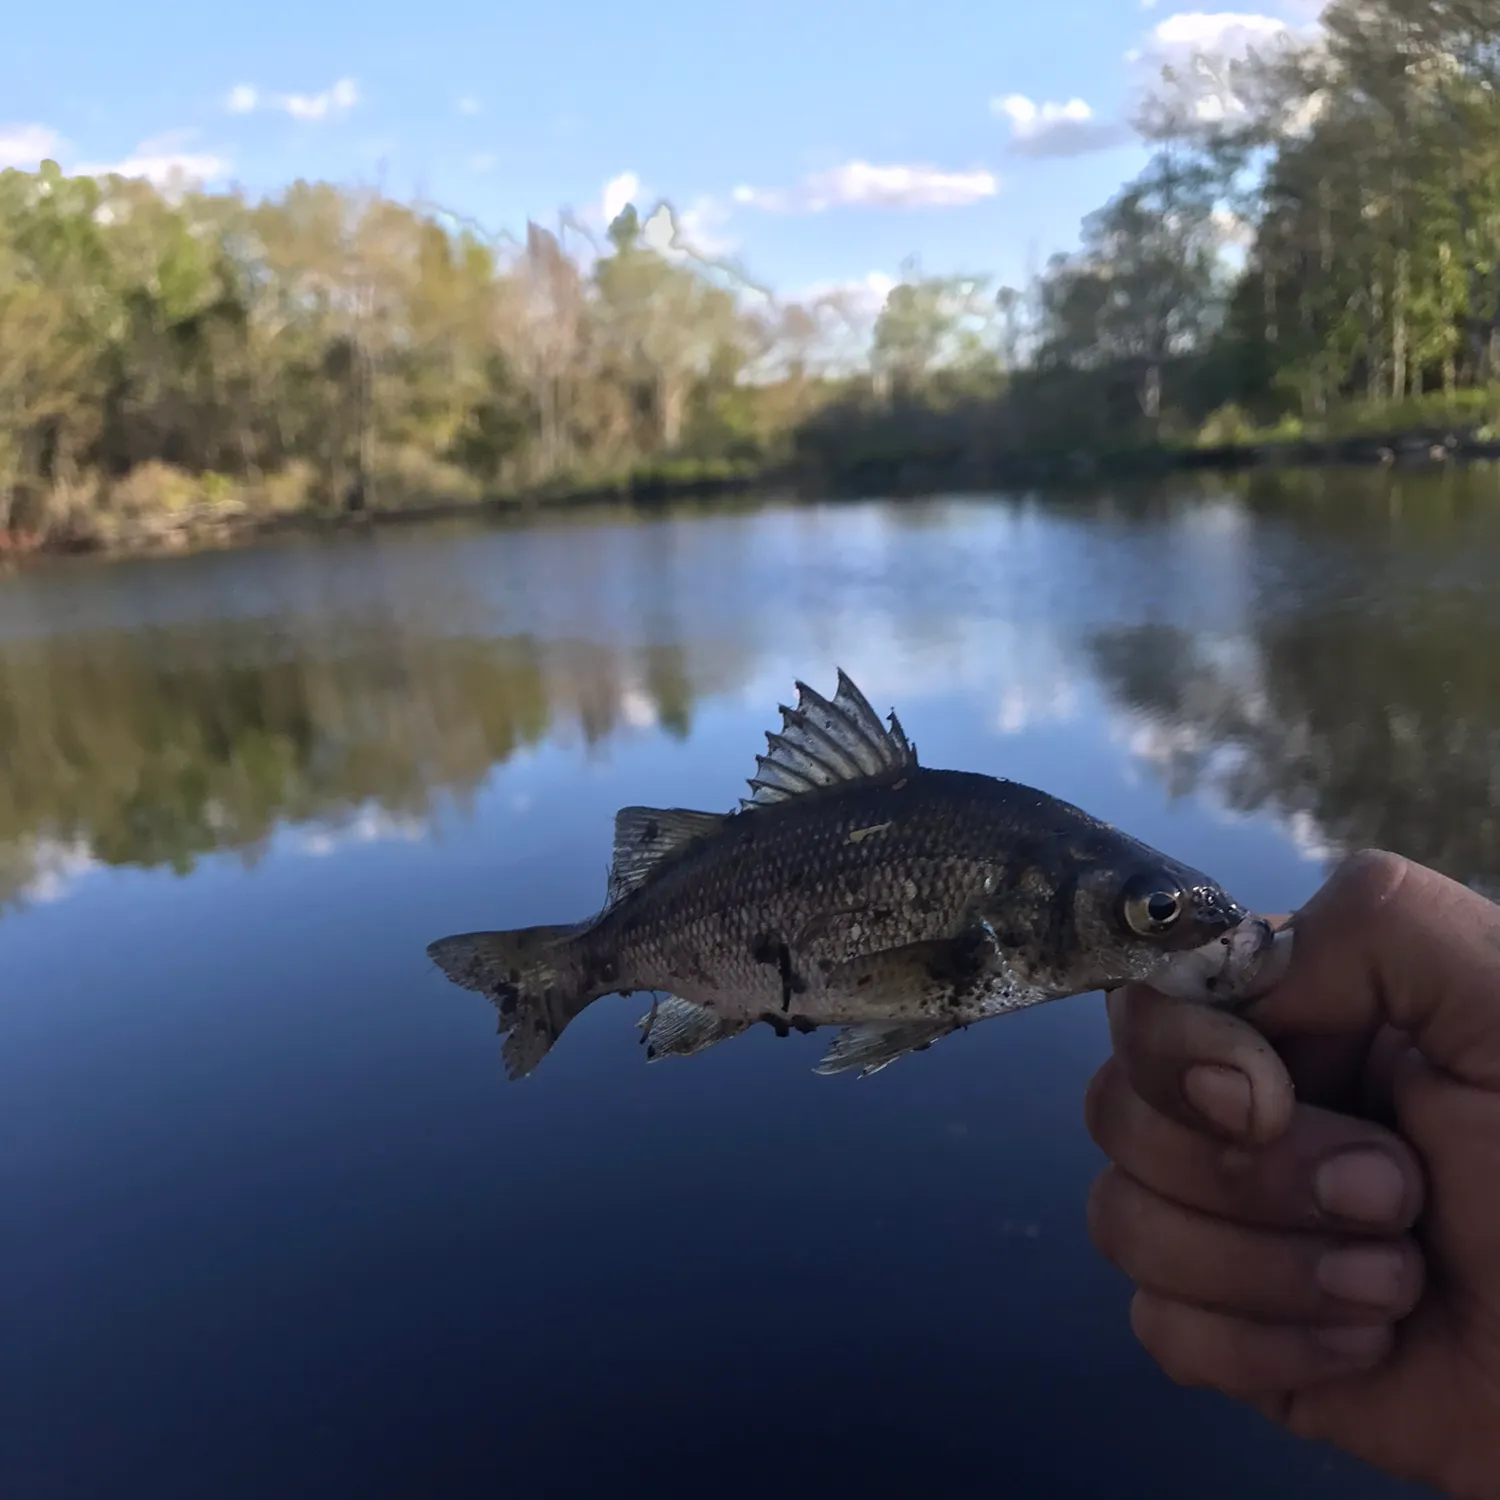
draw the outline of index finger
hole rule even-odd
[[[1112,1040],[1134,1088],[1159,1111],[1178,1122],[1256,1144],[1277,1138],[1291,1119],[1299,1081],[1331,1103],[1332,1079],[1348,1089],[1365,1069],[1371,1046],[1380,1035],[1403,1034],[1429,1061],[1456,1077],[1485,1088],[1500,1088],[1500,907],[1446,877],[1393,855],[1371,851],[1347,860],[1294,918],[1294,938],[1289,969],[1278,985],[1238,1018],[1136,987],[1109,996]],[[1295,1057],[1301,1080],[1287,1065]]]

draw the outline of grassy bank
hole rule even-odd
[[[613,501],[637,503],[732,494],[772,483],[809,493],[914,495],[940,488],[961,490],[1145,476],[1189,470],[1366,465],[1426,466],[1500,459],[1500,391],[1475,391],[1380,405],[1350,404],[1317,423],[1290,421],[1259,427],[1235,407],[1217,410],[1196,432],[1165,435],[1160,441],[1029,450],[984,444],[961,414],[925,412],[921,432],[899,416],[845,423],[835,442],[806,446],[782,463],[684,457],[642,463],[610,473],[560,475],[544,485],[488,489],[456,466],[411,455],[378,468],[368,484],[351,486],[336,504],[309,465],[293,464],[277,473],[240,480],[214,471],[195,473],[152,460],[113,482],[91,479],[52,491],[41,508],[47,529],[0,532],[0,558],[47,553],[122,553],[216,546],[280,531],[354,526]]]

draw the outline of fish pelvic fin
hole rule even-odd
[[[956,1028],[954,1022],[942,1020],[892,1023],[867,1023],[842,1028],[814,1072],[824,1076],[857,1070],[859,1077],[871,1076],[910,1052],[923,1050]]]
[[[499,1014],[498,1033],[503,1036],[502,1059],[512,1081],[531,1074],[570,1023],[593,1001],[608,992],[587,981],[574,940],[587,925],[571,924],[451,935],[430,943],[426,951],[447,978],[464,988],[487,995]]]
[[[657,1061],[666,1057],[680,1057],[693,1055],[747,1030],[751,1023],[742,1019],[722,1017],[709,1009],[675,996],[666,996],[636,1023],[646,1034],[644,1038],[647,1061]]]
[[[798,700],[796,708],[781,706],[782,730],[767,733],[768,754],[757,756],[757,771],[749,783],[752,795],[741,800],[744,810],[787,801],[802,795],[849,782],[893,777],[918,768],[917,756],[893,710],[886,727],[849,676],[840,668],[834,699],[828,700],[802,682],[796,683]]]

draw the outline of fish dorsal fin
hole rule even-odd
[[[699,839],[717,832],[728,815],[680,809],[658,809],[641,806],[621,808],[616,815],[612,861],[609,874],[607,900],[612,904],[639,887],[660,867]]]
[[[753,795],[741,801],[746,809],[787,801],[805,793],[840,784],[882,777],[918,767],[915,747],[909,743],[894,711],[889,715],[889,727],[883,724],[853,680],[840,668],[836,695],[831,702],[800,681],[796,685],[799,699],[796,708],[781,707],[783,729],[767,733],[769,754],[757,756],[757,772],[749,783]]]

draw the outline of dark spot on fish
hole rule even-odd
[[[521,969],[512,967],[509,972],[507,977],[511,984],[518,984],[521,977]]]
[[[1219,976],[1207,976],[1204,981],[1206,989],[1211,992],[1215,990],[1219,983]]]
[[[804,883],[804,876],[800,873],[793,873],[787,877],[785,884],[788,890],[797,890],[801,888]]]
[[[873,980],[873,974],[864,974],[859,977],[857,981],[857,987],[863,987],[868,986]]]
[[[778,1037],[784,1038],[790,1034],[790,1027],[786,1020],[772,1012],[764,1012],[759,1019],[772,1027]]]
[[[791,1025],[801,1033],[806,1034],[816,1031],[819,1023],[805,1016],[798,1015],[791,1017]]]
[[[1051,903],[1051,927],[1048,953],[1053,971],[1062,971],[1066,966],[1069,955],[1078,945],[1075,905],[1075,897],[1079,881],[1079,868],[1075,867],[1058,884]]]
[[[872,919],[877,922],[883,922],[890,921],[895,915],[895,910],[890,907],[876,907],[871,913]]]
[[[519,1001],[518,992],[513,987],[507,986],[500,989],[497,995],[497,1002],[499,1013],[503,1016],[508,1016],[514,1013]]]
[[[761,934],[752,939],[751,958],[758,964],[777,964],[782,946],[779,940],[769,935]]]
[[[659,824],[654,818],[647,821],[641,836],[641,843],[646,844],[656,842],[660,832]]]
[[[807,989],[806,982],[794,972],[791,953],[787,944],[783,942],[778,945],[776,959],[782,986],[782,1009],[784,1013],[789,1010],[793,993],[802,993]]]
[[[647,1045],[645,1055],[648,1060],[654,1060],[657,1055],[657,1049],[652,1045]]]

